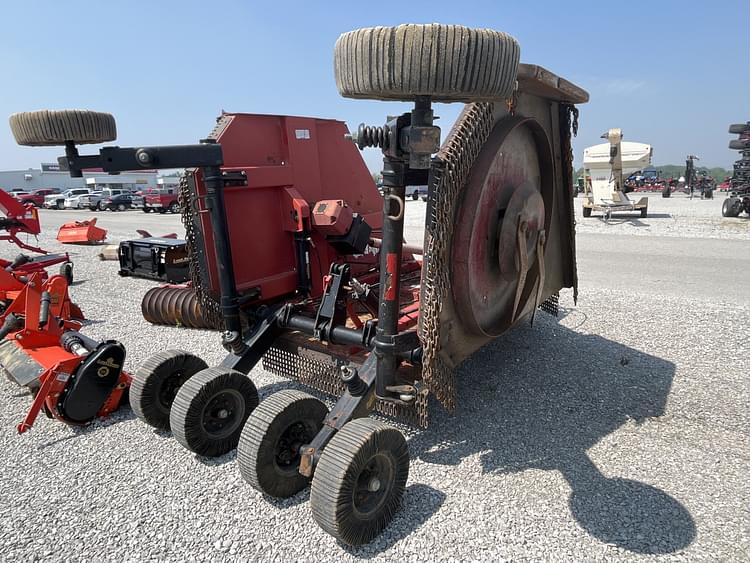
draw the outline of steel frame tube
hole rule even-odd
[[[223,318],[227,332],[236,334],[232,341],[242,343],[242,329],[239,312],[239,299],[235,281],[223,189],[224,183],[219,166],[208,166],[202,168],[206,193],[206,204],[209,211],[213,234],[221,296],[220,303]]]
[[[394,395],[386,389],[394,384],[396,371],[399,361],[394,349],[393,339],[398,333],[399,301],[401,266],[403,243],[406,165],[402,160],[387,156],[384,159],[383,177],[384,181],[384,198],[382,236],[380,251],[380,286],[378,321],[374,343],[374,352],[377,358],[376,371],[376,393],[378,397],[388,398]]]
[[[333,326],[329,333],[329,341],[334,344],[340,344],[367,347],[370,343],[362,330],[351,329],[343,326]],[[299,331],[309,335],[313,335],[315,328],[315,319],[301,315],[290,315],[283,323],[284,328]]]

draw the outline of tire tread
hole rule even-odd
[[[117,136],[115,119],[111,114],[86,110],[40,110],[36,111],[16,113],[11,115],[9,119],[10,128],[18,145],[35,146],[47,146],[62,145],[69,141],[79,144],[95,144],[117,140]]]
[[[520,56],[520,47],[514,38],[505,33],[487,29],[471,29],[463,26],[435,24],[406,24],[395,27],[363,28],[343,34],[339,37],[334,50],[334,68],[338,90],[343,97],[388,100],[410,100],[418,96],[431,96],[434,101],[477,101],[506,99],[513,93]]]

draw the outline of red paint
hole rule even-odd
[[[392,301],[397,299],[397,294],[395,286],[392,281],[398,272],[398,255],[395,253],[389,253],[386,257],[386,266],[387,280],[384,295],[384,299],[388,301]]]
[[[262,302],[295,295],[297,279],[294,233],[306,229],[311,231],[310,264],[313,298],[322,295],[322,281],[332,262],[341,262],[343,257],[327,243],[325,237],[312,229],[310,214],[313,205],[320,200],[343,200],[353,212],[362,215],[377,236],[382,226],[382,199],[356,145],[346,139],[347,126],[340,121],[312,118],[238,113],[223,115],[229,122],[216,137],[223,150],[225,171],[245,171],[248,185],[227,187],[224,192],[236,283],[240,292],[259,286]],[[207,213],[200,213],[200,225],[204,238],[210,291],[218,294],[219,284],[210,219]],[[371,255],[362,261],[347,260],[355,277],[371,268]],[[200,171],[195,171],[195,182],[200,211],[204,210],[205,189]]]
[[[32,203],[22,203],[0,188],[0,210],[8,220],[8,226],[3,227],[4,233],[0,234],[0,240],[9,240],[21,248],[44,254],[48,253],[41,248],[32,246],[20,240],[17,236],[18,233],[26,233],[34,236],[38,235],[41,231],[37,210]]]

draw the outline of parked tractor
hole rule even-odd
[[[503,32],[433,24],[367,28],[341,35],[333,51],[337,89],[346,98],[409,101],[411,109],[376,126],[361,125],[353,135],[340,120],[222,112],[208,138],[194,145],[99,149],[98,154],[80,155],[78,144],[115,141],[115,119],[109,114],[75,111],[21,113],[10,118],[18,143],[65,145],[60,162],[74,177],[91,167],[113,173],[142,169],[187,169],[179,191],[193,286],[203,314],[222,325],[221,343],[228,353],[221,365],[211,367],[188,351],[171,350],[154,355],[137,370],[129,396],[134,412],[149,425],[170,430],[181,445],[202,456],[218,456],[238,447],[239,470],[246,481],[269,497],[289,497],[311,484],[310,502],[314,519],[324,530],[348,545],[368,543],[389,524],[400,504],[409,473],[409,451],[402,432],[367,415],[376,412],[424,427],[428,421],[428,394],[451,411],[457,403],[456,366],[483,345],[529,318],[541,307],[555,313],[560,288],[577,288],[574,234],[571,135],[577,128],[577,104],[588,101],[588,93],[541,67],[519,63],[519,44]],[[279,391],[261,401],[248,373],[261,359],[265,368],[338,398],[331,410],[316,396],[300,391]],[[403,242],[406,186],[429,186],[423,247]],[[467,104],[443,140],[432,109],[435,101]],[[383,153],[383,194],[378,190],[357,149],[376,148]],[[161,308],[167,316],[179,297],[169,297]]]

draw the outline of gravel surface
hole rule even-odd
[[[660,559],[730,561],[750,560],[750,482],[747,478],[750,448],[748,332],[750,256],[746,245],[750,221],[720,219],[721,195],[714,201],[652,197],[652,217],[605,224],[596,218],[579,219],[580,300],[575,306],[569,291],[562,295],[560,320],[543,315],[489,345],[460,367],[460,409],[451,417],[435,406],[429,430],[409,433],[411,468],[403,508],[383,535],[359,550],[343,547],[319,529],[310,516],[308,490],[286,501],[269,502],[241,480],[233,452],[218,459],[201,459],[187,452],[168,435],[140,423],[129,410],[80,430],[43,418],[23,437],[13,431],[31,401],[19,388],[2,379],[0,409],[0,552],[2,561],[285,560],[336,561],[370,559],[401,561],[472,560],[621,560]],[[73,247],[76,281],[71,293],[90,320],[83,332],[94,337],[118,338],[127,346],[129,370],[154,352],[175,346],[193,350],[213,365],[223,356],[215,333],[149,326],[140,316],[140,298],[153,282],[116,276],[117,263],[96,261],[97,247]],[[134,228],[147,228],[155,234],[181,230],[178,218],[130,212],[97,214],[114,241],[135,236]],[[45,248],[62,250],[53,238],[60,223],[90,214],[42,211]],[[407,203],[407,240],[420,243],[425,203]],[[257,368],[251,375],[263,394],[296,385]],[[15,255],[15,247],[3,247],[3,257]]]
[[[668,198],[662,198],[660,193],[630,193],[627,197],[636,202],[642,197],[648,197],[648,216],[640,219],[639,212],[629,213],[616,213],[609,222],[604,222],[601,212],[594,212],[592,217],[584,219],[581,212],[582,196],[578,197],[574,203],[579,222],[578,233],[585,233],[691,238],[750,240],[750,222],[744,214],[737,218],[725,218],[721,216],[721,207],[728,194],[716,191],[712,200],[701,200],[698,196],[691,199],[683,193],[677,193]]]

